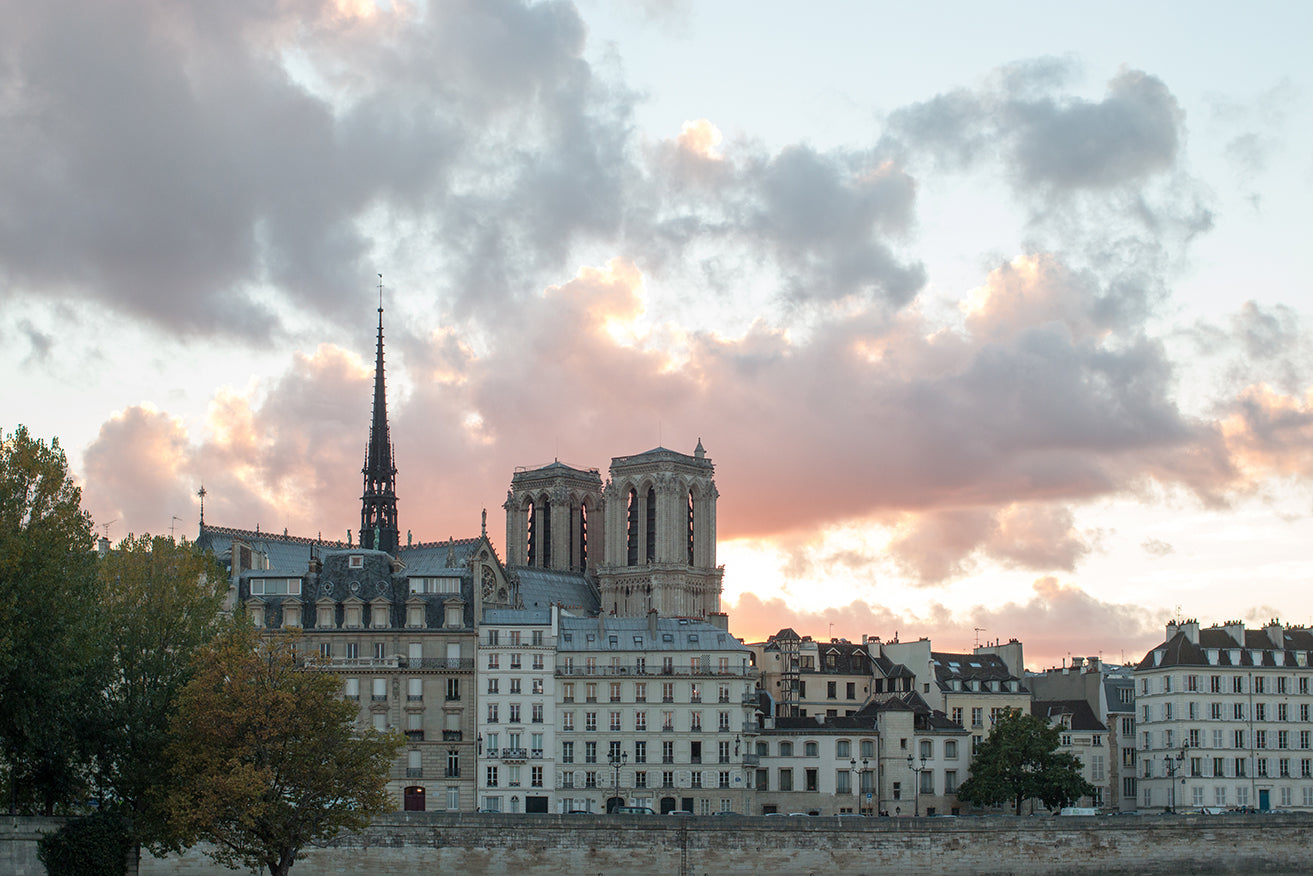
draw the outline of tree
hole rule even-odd
[[[101,790],[113,807],[124,809],[136,845],[157,843],[165,834],[164,804],[170,722],[179,693],[194,673],[194,654],[216,635],[227,578],[217,560],[184,539],[148,535],[127,537],[102,559],[99,568],[102,598],[102,660],[109,674],[95,740],[97,777]]]
[[[81,732],[94,708],[104,676],[95,657],[97,583],[91,518],[80,508],[80,491],[69,475],[66,458],[56,438],[48,444],[34,438],[22,426],[0,438],[0,705],[0,759],[5,769],[10,811],[40,811],[50,815],[57,806],[83,798],[87,753]]]
[[[1096,789],[1081,776],[1081,762],[1072,754],[1058,752],[1061,731],[1044,720],[1010,707],[1001,713],[989,735],[981,744],[971,765],[969,778],[958,787],[957,796],[961,801],[980,806],[996,806],[1013,800],[1016,814],[1020,816],[1023,800],[1038,799],[1049,809],[1069,805],[1083,796],[1093,795]]]
[[[356,729],[357,706],[341,697],[341,678],[301,659],[294,632],[262,636],[243,618],[238,618],[198,655],[198,672],[181,692],[169,754],[174,765],[169,804],[177,841],[186,846],[205,839],[216,846],[208,855],[225,866],[266,867],[272,876],[285,876],[307,842],[333,836],[341,829],[360,829],[372,815],[391,809],[385,790],[386,774],[403,740],[397,735]]]

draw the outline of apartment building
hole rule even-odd
[[[654,611],[645,618],[613,617],[560,617],[556,642],[557,773],[555,787],[557,811],[603,812],[620,805],[649,806],[660,812],[686,811],[704,815],[716,811],[739,811],[750,802],[753,774],[749,769],[757,723],[756,673],[748,650],[719,624],[683,618],[661,618]]]
[[[1247,629],[1238,620],[1202,629],[1196,619],[1167,623],[1165,641],[1148,652],[1135,668],[1140,802],[1141,811],[1217,808],[1289,809],[1313,812],[1313,692],[1310,688],[1313,631],[1272,621],[1260,629]]]

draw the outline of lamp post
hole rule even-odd
[[[627,752],[620,753],[618,757],[616,752],[612,751],[609,755],[609,761],[614,770],[613,787],[613,797],[623,800],[620,796],[619,791],[619,774],[621,766],[627,762]],[[615,804],[618,806],[623,804],[623,802]]]
[[[1176,784],[1176,771],[1178,766],[1183,767],[1187,757],[1186,752],[1188,745],[1182,747],[1179,753],[1165,755],[1164,760],[1167,768],[1169,780],[1169,803],[1168,812],[1175,812],[1176,800],[1175,788]],[[1180,783],[1184,784],[1185,777],[1183,772]]]
[[[908,767],[914,772],[914,816],[919,818],[919,793],[920,783],[919,776],[926,768],[926,759],[922,756],[918,762],[910,753],[907,757],[907,761]]]

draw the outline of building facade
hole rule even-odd
[[[1247,808],[1313,811],[1313,667],[1313,634],[1306,628],[1285,626],[1274,620],[1261,629],[1246,629],[1240,621],[1201,629],[1195,620],[1167,624],[1165,641],[1148,652],[1135,668],[1140,800],[1140,811]]]

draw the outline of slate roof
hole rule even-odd
[[[1255,667],[1296,667],[1301,665],[1297,653],[1304,653],[1304,666],[1313,665],[1313,632],[1305,628],[1285,628],[1282,633],[1282,648],[1278,648],[1265,630],[1244,630],[1241,636],[1243,644],[1235,638],[1223,627],[1216,626],[1198,630],[1199,643],[1195,644],[1184,630],[1179,630],[1163,643],[1150,650],[1135,667],[1136,671],[1181,666]],[[1216,651],[1216,662],[1210,662],[1209,651]]]
[[[519,597],[524,608],[546,609],[555,604],[575,613],[588,614],[597,614],[600,609],[600,596],[596,587],[584,574],[525,566],[507,567],[508,575],[514,574],[519,579]]]
[[[556,647],[558,652],[603,651],[627,652],[642,651],[739,651],[748,657],[749,649],[726,631],[707,622],[689,619],[656,618],[657,634],[651,635],[648,618],[607,617],[561,617]],[[617,637],[614,647],[610,642],[611,635]],[[696,636],[696,641],[690,641],[690,636]]]
[[[483,626],[510,625],[549,625],[551,621],[551,614],[550,609],[484,609]]]
[[[196,544],[203,550],[211,550],[220,561],[231,568],[233,564],[233,541],[248,543],[253,550],[268,556],[270,576],[280,573],[284,576],[301,575],[306,571],[312,552],[321,553],[325,550],[348,548],[344,542],[331,541],[250,530],[207,525],[201,525]]]
[[[915,673],[901,663],[896,663],[886,656],[882,654],[871,659],[875,666],[885,678],[915,678]]]
[[[951,680],[973,681],[1023,681],[1014,677],[1001,656],[993,654],[964,654],[940,652],[930,652],[937,680],[942,689],[947,689]],[[1018,692],[1024,692],[1026,688],[1023,682],[1019,687]]]
[[[1031,714],[1049,721],[1060,720],[1064,716],[1070,716],[1067,726],[1072,730],[1106,732],[1107,728],[1097,717],[1088,703],[1084,700],[1074,699],[1072,700],[1034,700],[1031,704]]]

